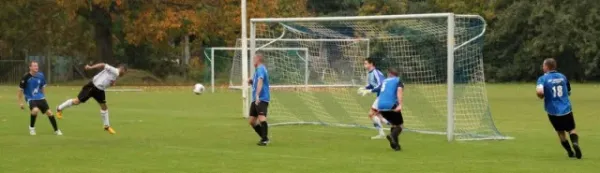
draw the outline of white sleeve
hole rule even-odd
[[[106,63],[104,69],[111,73],[112,73],[118,76],[119,74],[119,70],[116,68],[107,64]]]
[[[544,88],[543,84],[539,84],[538,86],[537,84],[536,91],[539,92],[543,93],[544,89]]]

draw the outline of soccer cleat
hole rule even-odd
[[[568,151],[567,153],[569,158],[575,158],[575,154],[571,151]]]
[[[371,137],[371,139],[384,139],[386,137],[385,134],[381,134]]]
[[[582,157],[582,153],[580,147],[579,148],[578,144],[573,144],[573,148],[575,151],[575,156],[577,159],[581,159]]]
[[[389,135],[388,136],[387,134],[386,139],[389,141],[390,145],[391,148],[396,151],[400,151],[401,149],[400,145]]]
[[[58,136],[62,136],[64,134],[59,130],[55,131],[54,134]]]
[[[62,114],[62,110],[60,110],[57,108],[55,117],[58,119],[62,119],[63,118]]]
[[[116,132],[114,129],[109,126],[105,126],[104,129],[106,131],[110,134],[115,134]]]
[[[267,146],[270,142],[270,140],[262,140],[258,142],[257,145],[260,146]]]
[[[35,128],[29,127],[29,134],[33,136],[37,134],[36,133]]]

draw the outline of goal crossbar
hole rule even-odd
[[[251,23],[261,22],[265,23],[288,22],[308,22],[331,21],[352,21],[377,20],[400,19],[407,19],[430,18],[438,18],[452,16],[455,14],[451,13],[432,13],[430,14],[415,14],[395,15],[391,15],[369,16],[348,16],[326,17],[309,17],[303,18],[305,17],[299,18],[251,18]]]

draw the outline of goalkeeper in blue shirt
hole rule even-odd
[[[374,93],[379,97],[380,92],[382,85],[383,79],[385,78],[382,72],[375,67],[374,62],[372,58],[368,58],[364,60],[364,66],[368,71],[367,86],[359,88],[358,93],[364,96],[370,93]],[[371,137],[371,139],[382,139],[386,136],[383,130],[382,124],[388,124],[387,120],[380,115],[377,110],[378,98],[376,98],[371,107],[369,113],[369,117],[372,121],[374,126],[378,131],[378,135]]]
[[[570,84],[564,75],[556,71],[557,65],[556,60],[549,58],[543,61],[543,67],[544,75],[540,76],[537,81],[536,93],[539,98],[544,100],[544,108],[548,115],[550,122],[557,133],[563,148],[567,151],[568,157],[582,159],[582,154],[578,140],[579,138],[575,129],[575,123],[572,111],[571,103],[569,97],[571,89]],[[565,133],[568,133],[573,147],[571,147]]]

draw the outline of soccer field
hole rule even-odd
[[[591,84],[574,85],[572,99],[577,127],[584,156],[582,160],[568,159],[543,111],[542,102],[534,96],[535,85],[516,85],[488,85],[488,94],[494,120],[500,131],[515,140],[495,141],[447,142],[445,136],[405,133],[400,136],[403,151],[393,153],[386,140],[369,140],[376,131],[363,129],[316,126],[279,126],[270,128],[271,144],[267,147],[256,147],[258,137],[241,116],[241,99],[238,91],[225,91],[197,96],[191,93],[191,88],[151,88],[143,92],[108,92],[107,97],[112,125],[117,132],[116,136],[103,132],[98,105],[92,100],[85,104],[65,110],[64,119],[58,122],[65,136],[54,136],[46,116],[39,116],[37,122],[37,136],[29,136],[27,127],[29,122],[28,112],[19,110],[16,100],[17,86],[4,86],[0,88],[0,172],[53,172],[60,173],[83,172],[87,173],[176,172],[334,172],[496,172],[500,173],[524,172],[565,173],[600,172],[600,133],[597,132],[600,118],[596,111],[600,103],[600,86]],[[47,87],[49,105],[54,107],[66,99],[77,95],[80,87]]]

